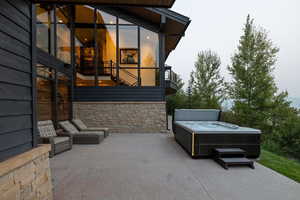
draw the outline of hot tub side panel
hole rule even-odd
[[[196,134],[195,149],[196,155],[200,157],[204,157],[213,156],[213,149],[218,148],[240,148],[246,151],[246,156],[250,158],[258,158],[260,154],[260,134],[244,134],[246,133],[240,134],[235,133],[229,134],[207,134],[199,133],[201,134]]]
[[[176,142],[183,147],[184,150],[191,156],[193,156],[194,152],[193,151],[193,143],[192,132],[191,132],[187,130],[181,126],[175,123],[173,123],[173,131],[175,138]]]

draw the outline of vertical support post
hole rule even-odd
[[[94,12],[94,36],[93,34],[95,54],[94,56],[95,78],[95,86],[98,86],[98,56],[99,58],[98,53],[99,55],[98,51],[97,38],[97,22],[96,24],[97,18],[97,10],[95,7]]]
[[[74,22],[75,16],[75,8],[72,4],[70,7],[70,20],[71,38],[71,66],[72,70],[71,85],[71,94],[70,101],[71,99],[70,105],[71,103],[70,109],[70,113],[69,113],[71,118],[73,118],[73,109],[74,93],[74,89],[76,82],[76,71],[75,54],[75,26]]]
[[[159,59],[160,75],[160,86],[162,90],[162,100],[165,101],[165,76],[164,78],[165,70],[165,56],[166,58],[165,51],[165,34],[161,33],[159,33],[159,55],[160,55]]]
[[[32,137],[32,141],[33,147],[36,147],[38,143],[38,139],[37,122],[37,108],[36,110],[37,101],[36,75],[36,67],[37,63],[36,52],[36,8],[35,4],[32,4],[31,7],[31,68],[32,76],[31,74],[32,82],[32,89],[31,87],[32,93]]]
[[[53,7],[52,13],[53,11],[52,15],[53,19],[53,46],[54,44],[53,48],[54,52],[51,52],[54,56],[55,57],[57,58],[57,20],[56,13],[57,9],[56,11],[57,8],[55,4]],[[51,34],[50,37],[51,39]]]
[[[120,57],[119,53],[120,55],[119,51],[120,53],[119,48],[119,17],[117,17],[116,33],[116,56],[117,56],[116,60],[117,58],[116,62],[117,60],[116,65],[116,80],[118,85],[119,83],[119,75],[120,61]]]
[[[138,26],[138,81],[137,79],[138,83],[138,86],[141,86],[141,68],[140,70],[141,66],[141,48],[140,33],[140,26]]]
[[[54,122],[55,128],[58,128],[58,76],[57,69],[51,69],[54,70],[54,77],[55,75],[54,80],[53,90],[54,104]]]

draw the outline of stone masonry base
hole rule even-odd
[[[51,177],[49,163],[48,153],[50,149],[50,145],[43,145],[29,151],[19,155],[7,160],[0,163],[0,199],[3,200],[53,200]]]
[[[166,102],[74,102],[73,104],[74,112],[74,118],[78,118],[82,120],[87,126],[94,127],[104,127],[109,128],[111,133],[158,133],[167,131],[166,112]]]

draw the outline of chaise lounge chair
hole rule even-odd
[[[83,120],[77,119],[73,119],[72,122],[76,127],[77,128],[81,131],[103,131],[104,133],[104,137],[107,137],[109,134],[109,129],[107,128],[92,127],[88,127],[81,121]]]
[[[72,135],[71,135],[67,133],[60,133],[56,132],[56,131],[51,120],[47,120],[45,121],[40,121],[38,122],[39,138],[39,143],[47,144],[51,144],[51,150],[49,156],[52,157],[57,154],[72,149]]]
[[[100,144],[100,143],[104,138],[104,132],[102,131],[80,131],[70,122],[68,121],[61,121],[63,122],[59,122],[59,124],[63,130],[69,133],[73,136],[73,144]]]

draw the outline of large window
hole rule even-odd
[[[53,122],[67,120],[71,119],[71,82],[70,78],[63,73],[57,71],[51,68],[38,64],[36,68],[37,72],[37,77],[36,81],[37,85],[37,117],[39,121],[48,120],[52,120]]]
[[[120,85],[133,87],[140,86],[158,86],[160,78],[159,61],[159,38],[157,33],[148,30],[131,22],[115,16],[94,7],[85,5],[68,6],[62,5],[37,5],[37,46],[45,51],[66,63],[71,63],[72,54],[71,40],[74,39],[74,63],[76,70],[76,86],[80,87],[87,86],[116,86]],[[70,33],[74,33],[73,37]],[[74,27],[73,31],[70,29]]]
[[[75,34],[76,68],[77,69],[76,86],[115,86],[119,85],[135,87],[136,86],[158,86],[160,77],[159,62],[159,39],[158,34],[150,31],[118,17],[111,15],[101,10],[86,6],[76,6]]]
[[[53,70],[44,66],[38,64],[37,69],[37,78],[36,82],[37,86],[37,118],[39,121],[48,120],[54,120],[55,117],[54,112],[54,78],[55,80],[54,72]]]
[[[37,18],[37,47],[52,55],[56,56],[59,59],[69,64],[71,63],[71,38],[70,21],[71,17],[70,15],[71,11],[69,6],[57,6],[45,4],[37,4],[37,12],[36,10]]]

